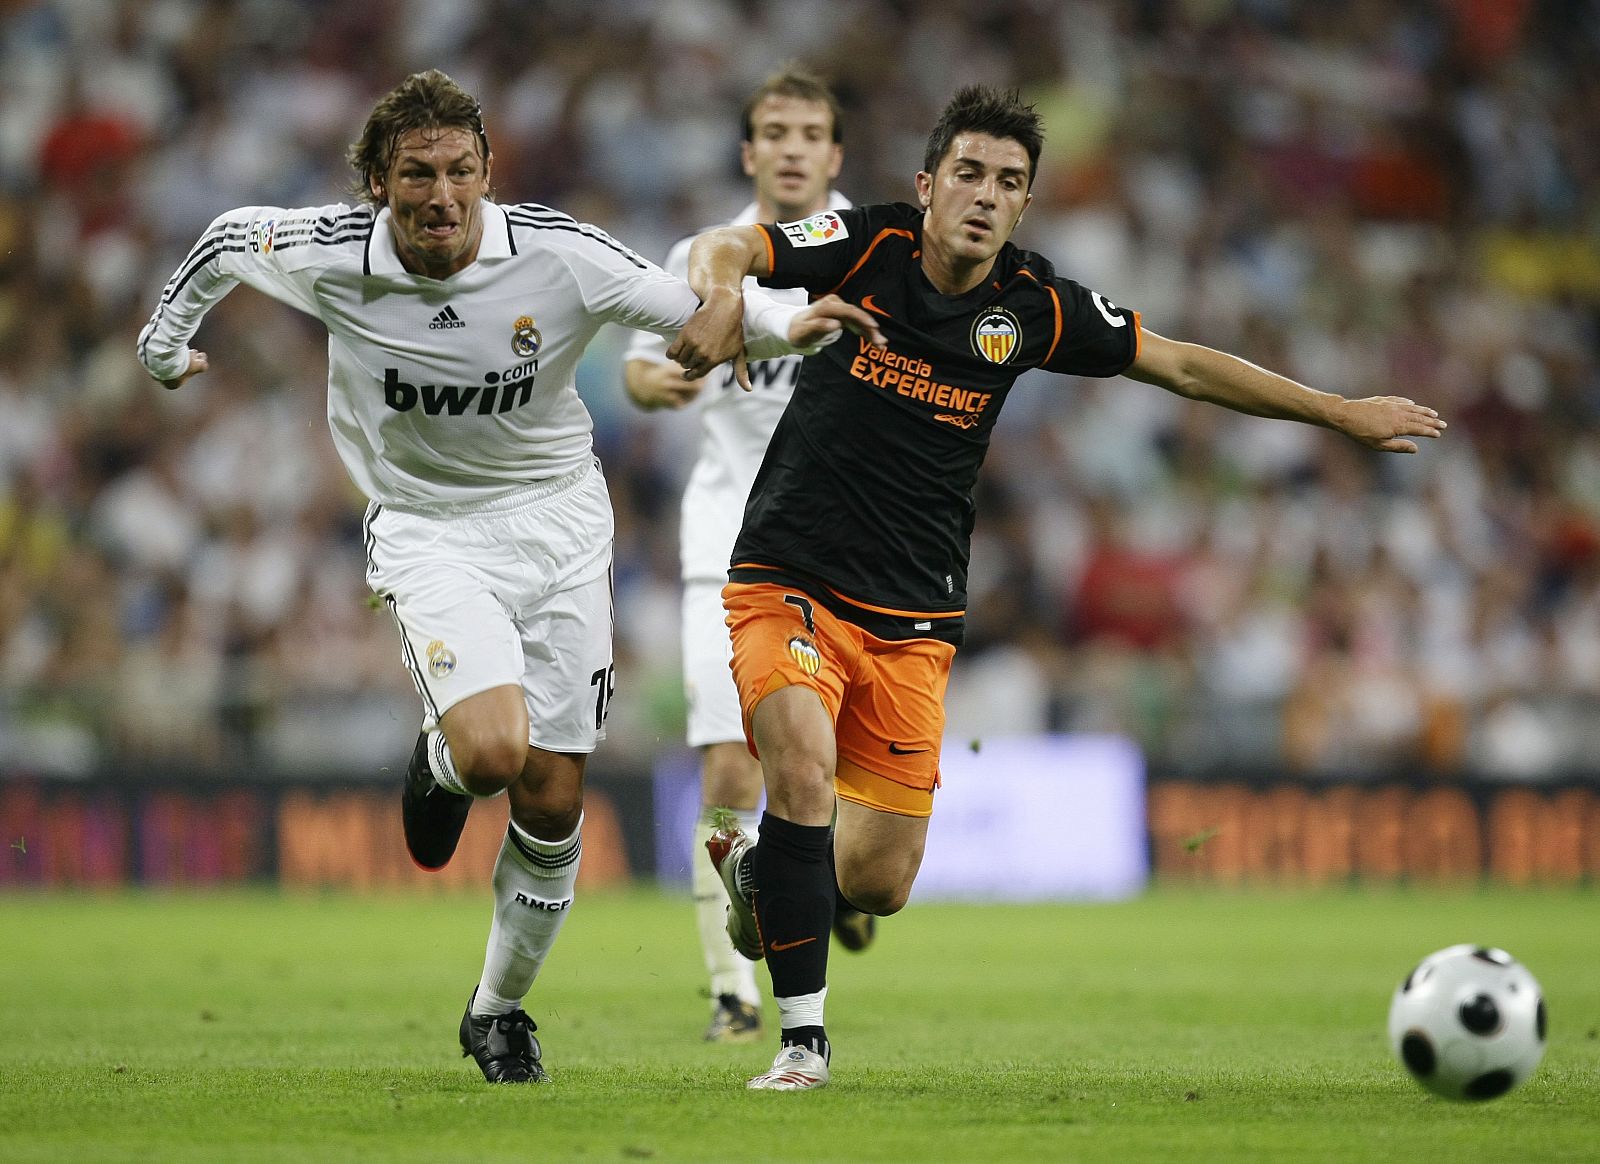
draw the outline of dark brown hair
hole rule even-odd
[[[837,100],[828,84],[819,75],[796,63],[789,63],[767,78],[751,95],[744,105],[741,116],[743,141],[753,141],[754,135],[753,117],[758,104],[770,97],[785,97],[825,105],[830,112],[832,124],[832,139],[836,144],[842,141],[841,111]]]
[[[1044,138],[1042,119],[1033,105],[1024,105],[1016,89],[1002,91],[986,85],[971,85],[958,90],[941,114],[927,141],[923,169],[930,175],[934,174],[958,135],[964,133],[981,133],[992,137],[1014,140],[1023,147],[1029,158],[1028,182],[1030,187],[1035,176]]]
[[[483,162],[487,163],[490,151],[479,102],[442,71],[432,69],[409,76],[380,100],[370,113],[359,140],[350,146],[346,157],[358,174],[350,191],[363,201],[378,203],[371,189],[374,178],[381,182],[386,177],[398,140],[411,130],[464,128],[473,134],[479,145]]]

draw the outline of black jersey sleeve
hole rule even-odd
[[[1116,306],[1102,295],[1068,279],[1058,277],[1051,280],[1050,285],[1059,304],[1059,321],[1054,343],[1041,366],[1047,370],[1065,374],[1099,377],[1120,375],[1137,357],[1139,348],[1140,316],[1137,312]]]
[[[826,210],[799,221],[759,225],[769,241],[772,274],[760,280],[761,285],[773,288],[803,288],[818,295],[830,292],[841,283],[872,246],[884,215],[875,213],[877,207],[854,207]]]

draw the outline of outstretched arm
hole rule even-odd
[[[1296,420],[1337,430],[1365,445],[1381,451],[1413,453],[1419,448],[1412,437],[1437,438],[1447,426],[1435,410],[1403,397],[1385,396],[1353,400],[1308,387],[1234,356],[1199,345],[1174,341],[1143,329],[1138,357],[1123,374],[1192,399],[1219,404],[1236,411],[1268,418]]]
[[[284,253],[305,256],[314,230],[332,231],[330,224],[353,221],[360,214],[340,205],[296,210],[267,207],[246,207],[228,212],[214,219],[168,282],[153,313],[139,335],[136,355],[150,376],[171,390],[208,369],[207,356],[188,347],[206,312],[241,282],[315,316],[318,310],[312,290],[314,272],[304,264],[284,265]]]

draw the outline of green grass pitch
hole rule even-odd
[[[457,1053],[455,1027],[478,972],[489,912],[486,897],[364,898],[253,893],[0,896],[0,1159],[8,1161],[770,1161],[1504,1161],[1593,1160],[1600,1156],[1600,908],[1594,892],[1408,889],[1249,893],[1167,889],[1121,905],[916,905],[884,924],[870,953],[834,955],[828,1026],[836,1044],[834,1086],[814,1094],[746,1093],[742,1081],[770,1061],[773,1045],[719,1049],[698,1041],[707,1014],[688,901],[647,891],[582,896],[530,1001],[556,1082],[547,1087],[488,1087]],[[1506,946],[1542,980],[1552,1031],[1542,1070],[1516,1094],[1484,1106],[1432,1101],[1390,1061],[1383,1026],[1393,986],[1424,953],[1461,940]]]

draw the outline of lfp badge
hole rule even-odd
[[[975,321],[972,330],[972,346],[975,353],[995,364],[1004,364],[1010,360],[1021,341],[1020,324],[1013,314],[1003,308],[991,308],[980,314]]]
[[[821,245],[848,237],[848,230],[839,215],[830,210],[825,210],[802,220],[779,224],[779,228],[794,247],[805,247]]]

